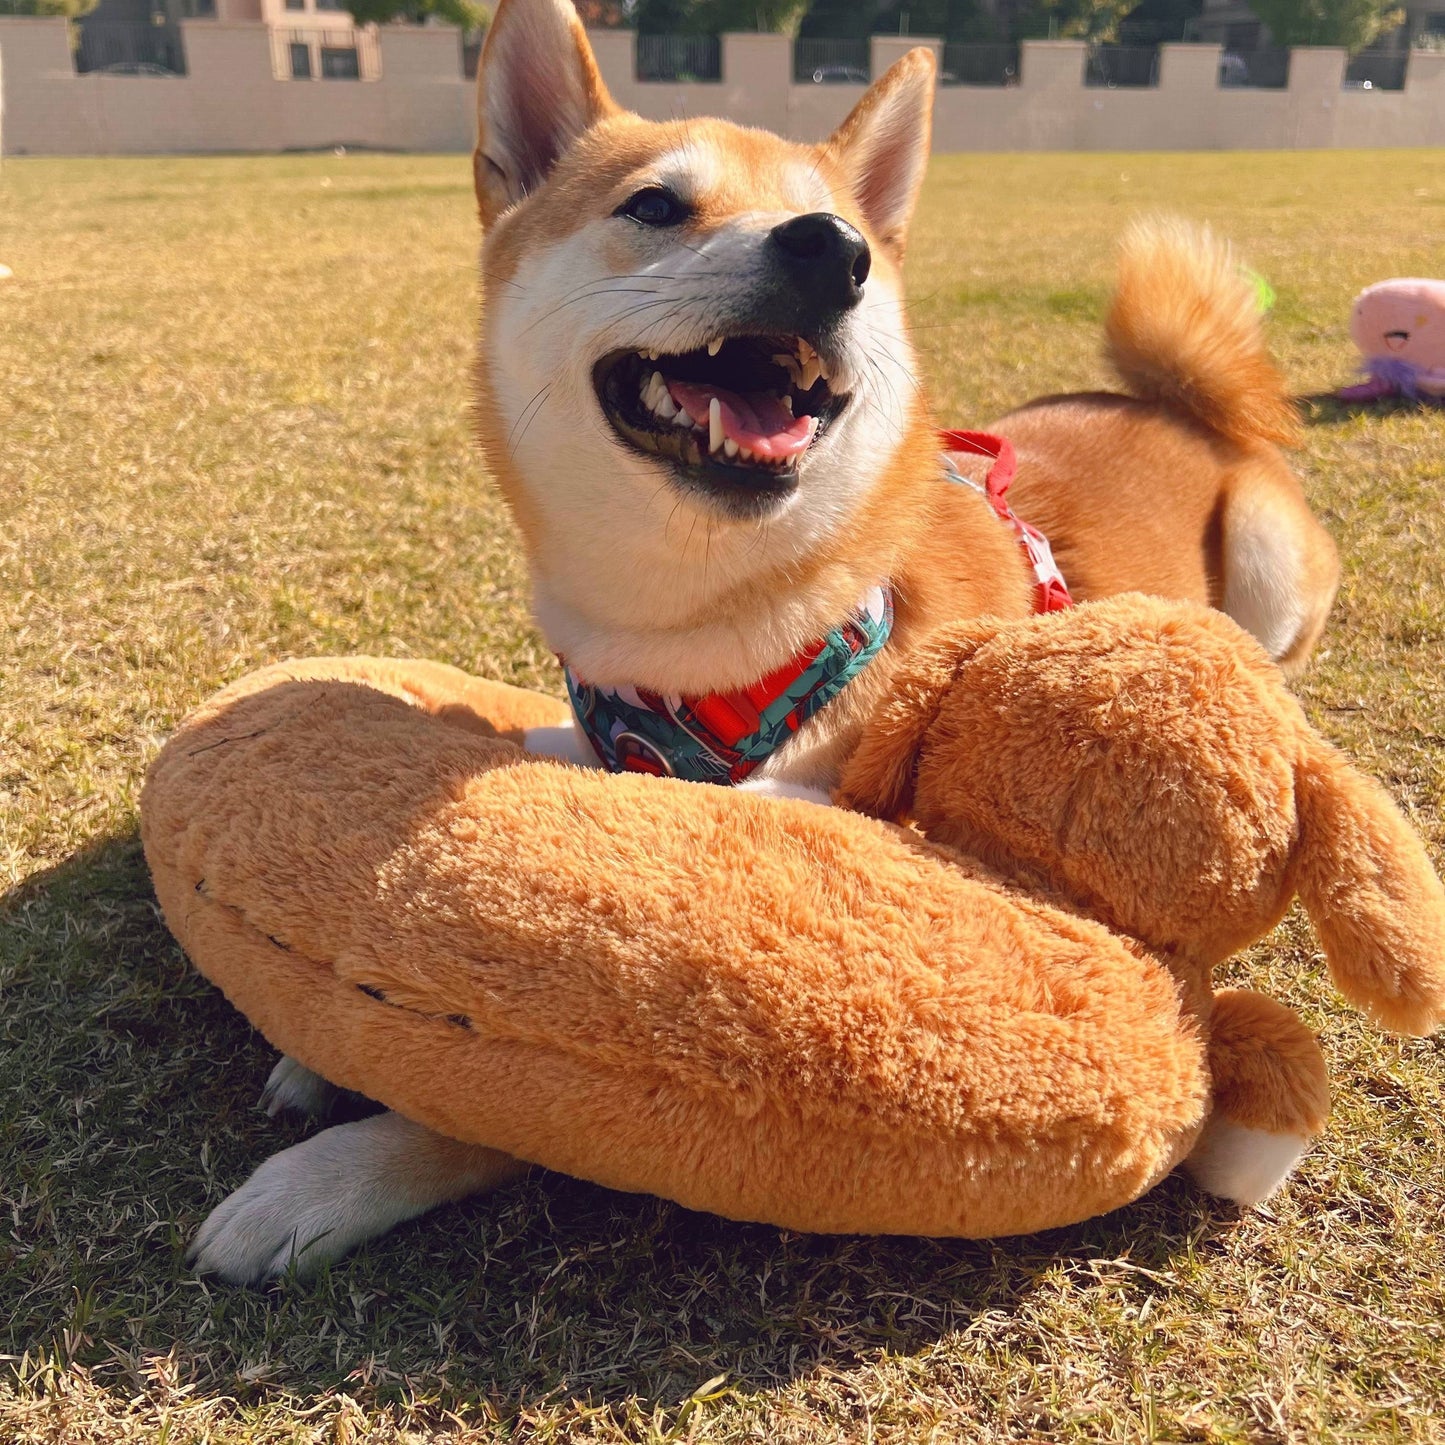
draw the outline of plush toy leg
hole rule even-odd
[[[1283,1183],[1328,1117],[1329,1097],[1325,1060],[1314,1037],[1291,1010],[1274,1000],[1252,992],[1230,990],[1217,994],[1210,1022],[1209,1061],[1214,1087],[1214,1111],[1185,1163],[1186,1170],[1206,1191],[1245,1206],[1261,1202]]]
[[[439,1205],[500,1186],[521,1177],[530,1167],[498,1151],[445,1138],[390,1111],[352,1123],[335,1126],[269,1158],[207,1217],[187,1255],[187,1263],[236,1284],[260,1282],[293,1270],[307,1278],[360,1244]]]

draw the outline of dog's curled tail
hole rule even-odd
[[[1217,434],[1243,446],[1259,442],[1298,443],[1300,420],[1266,347],[1256,289],[1227,244],[1206,229],[1176,219],[1154,218],[1133,223],[1121,241],[1117,283],[1106,323],[1107,357],[1134,396],[1181,411]]]

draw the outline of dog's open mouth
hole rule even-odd
[[[787,495],[796,484],[798,463],[846,405],[847,397],[833,392],[830,362],[802,337],[745,336],[722,339],[688,353],[618,352],[603,358],[594,369],[594,383],[602,409],[617,433],[633,448],[674,462],[689,483],[716,493],[743,494],[761,499]]]

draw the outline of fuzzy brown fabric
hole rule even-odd
[[[1221,612],[1127,594],[1007,627],[984,620],[943,629],[914,652],[845,772],[838,800],[885,817],[910,816],[925,835],[981,859],[1018,884],[1059,896],[1165,959],[1191,1009],[1206,1023],[1217,1108],[1231,1123],[1309,1138],[1323,1127],[1329,1102],[1324,1060],[1313,1037],[1290,1009],[1253,993],[1211,994],[1212,967],[1274,927],[1297,893],[1320,935],[1334,981],[1346,997],[1387,1029],[1425,1035],[1445,1020],[1445,896],[1423,846],[1383,788],[1354,769],[1314,731],[1260,646]]]
[[[280,1050],[438,1131],[620,1189],[650,1192],[716,1213],[806,1230],[980,1236],[1032,1231],[1097,1215],[1139,1196],[1187,1154],[1211,1110],[1211,1068],[1230,1118],[1277,1132],[1313,1133],[1323,1120],[1323,1064],[1312,1038],[1287,1009],[1252,994],[1220,995],[1218,1040],[1203,1040],[1217,951],[1272,923],[1298,885],[1350,955],[1343,973],[1388,1021],[1416,1026],[1441,1013],[1445,908],[1423,852],[1386,799],[1322,748],[1249,638],[1215,613],[1133,597],[1030,623],[957,628],[923,653],[849,769],[848,795],[978,847],[988,866],[909,830],[851,812],[667,780],[598,774],[527,756],[506,737],[566,717],[561,704],[434,665],[337,658],[264,670],[219,694],[184,723],[154,764],[142,802],[143,839],[167,921],[195,962]],[[1371,938],[1394,950],[1355,969]],[[1179,930],[1201,932],[1206,946],[1191,954]]]
[[[837,810],[671,781],[591,773],[527,757],[485,725],[557,721],[557,704],[528,698],[541,715],[520,717],[516,692],[401,664],[354,659],[268,670],[211,700],[181,728],[155,763],[143,800],[144,842],[167,919],[192,958],[273,1043],[336,1083],[359,1090],[438,1130],[618,1188],[651,1192],[721,1214],[808,1230],[980,1235],[1027,1231],[1089,1217],[1138,1196],[1176,1163],[1204,1119],[1208,1084],[1203,1047],[1165,970],[1097,925],[1004,889],[985,871],[896,828]]]

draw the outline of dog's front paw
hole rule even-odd
[[[217,1275],[231,1284],[252,1284],[278,1277],[293,1267],[298,1277],[309,1277],[353,1248],[416,1213],[385,1169],[379,1169],[371,1146],[372,1120],[330,1128],[265,1160],[245,1182],[210,1213],[187,1252],[186,1261],[201,1273]]]
[[[284,1111],[296,1112],[317,1119],[326,1118],[332,1113],[341,1095],[341,1090],[291,1057],[283,1055],[271,1072],[259,1101],[260,1106],[272,1118]]]

